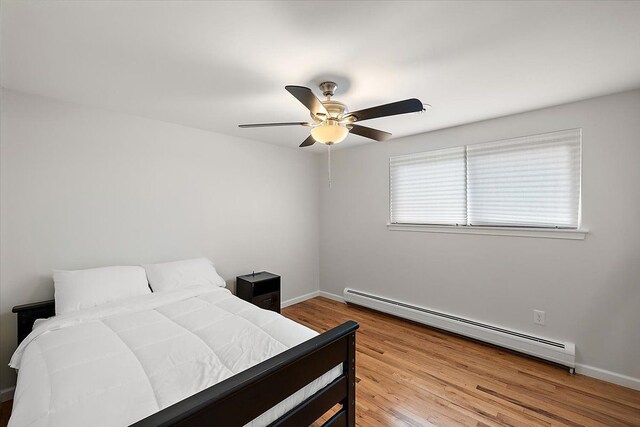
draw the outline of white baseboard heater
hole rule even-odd
[[[344,297],[346,302],[362,306],[407,319],[433,327],[441,329],[530,355],[569,367],[572,374],[575,369],[575,347],[574,343],[559,342],[511,330],[445,313],[371,294],[349,288],[344,288]]]

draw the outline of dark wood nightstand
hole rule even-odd
[[[17,325],[18,323],[17,340],[18,345],[31,331],[34,323],[36,319],[47,318],[55,316],[55,300],[51,300],[47,301],[21,305],[13,307],[12,312],[17,314]]]
[[[280,276],[267,272],[257,272],[259,273],[238,276],[236,282],[236,293],[238,297],[252,303],[261,308],[274,311],[280,313],[281,308],[280,303],[280,298],[281,280]]]

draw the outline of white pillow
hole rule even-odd
[[[143,265],[153,292],[160,292],[193,285],[210,285],[214,286],[225,287],[226,283],[217,273],[212,261],[206,258],[200,258],[156,264],[151,264]]]
[[[132,297],[151,293],[144,269],[138,266],[113,266],[109,267],[72,271],[53,270],[55,294],[55,306],[57,315],[94,307],[105,303],[117,301]]]

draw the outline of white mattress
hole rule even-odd
[[[126,426],[160,410],[315,336],[315,332],[276,313],[260,309],[234,296],[227,289],[201,286],[143,296],[74,313],[54,317],[38,324],[13,355],[10,366],[19,369],[10,426]],[[263,426],[269,424],[340,375],[342,367],[338,366],[251,422],[250,426]]]

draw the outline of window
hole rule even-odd
[[[575,229],[579,224],[580,207],[581,129],[575,129],[544,134],[394,157],[390,158],[390,207],[392,224],[419,224],[477,226],[540,227]]]

